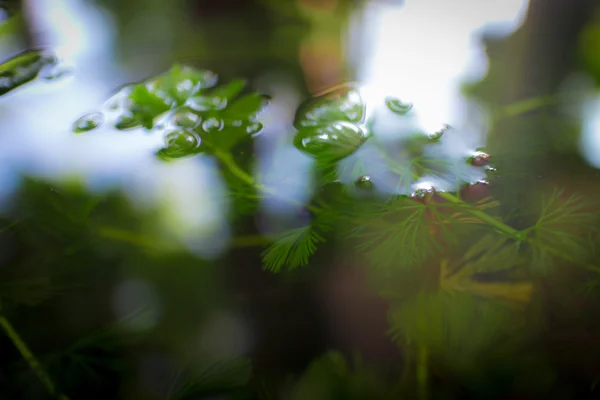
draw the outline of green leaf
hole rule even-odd
[[[420,203],[408,198],[401,197],[392,200],[389,204],[376,205],[372,210],[365,213],[364,217],[357,219],[355,228],[348,234],[349,238],[358,240],[357,249],[365,254],[370,263],[376,267],[389,268],[414,267],[436,253],[440,247],[438,240],[431,232],[430,226],[443,223],[441,214],[436,212],[435,207]]]
[[[36,79],[42,70],[47,67],[56,64],[56,58],[45,50],[31,50],[19,54],[8,60],[0,64],[0,96],[5,94],[23,85]]]
[[[239,119],[246,120],[250,119],[263,109],[268,103],[269,97],[256,93],[251,93],[241,97],[233,102],[231,104],[224,112],[224,116],[228,119],[233,120]]]
[[[153,92],[152,93],[146,85],[136,85],[129,97],[132,103],[131,108],[132,113],[135,120],[139,121],[142,126],[147,129],[152,129],[154,125],[154,119],[166,111],[170,109],[170,107],[166,102],[166,101]]]
[[[229,103],[243,90],[246,84],[246,79],[236,79],[224,85],[218,87],[212,90],[209,94],[211,97],[220,99],[225,101]]]
[[[279,272],[283,266],[291,269],[308,264],[308,259],[317,249],[317,243],[325,242],[325,239],[320,235],[309,225],[287,231],[275,239],[275,242],[262,253],[264,268],[273,272]]]
[[[365,399],[399,399],[398,387],[391,386],[376,369],[363,364],[358,356],[353,364],[348,363],[340,352],[331,351],[323,356],[311,362],[304,374],[294,383],[287,398],[294,400],[312,399],[317,400],[342,399],[356,400]]]
[[[252,370],[250,360],[243,358],[237,358],[237,359],[221,360],[197,369],[182,383],[179,382],[181,374],[178,374],[172,382],[170,391],[165,398],[171,400],[191,400],[201,398],[205,398],[205,396],[217,396],[226,394],[239,389],[248,383],[250,379]]]
[[[414,299],[404,302],[392,309],[390,316],[392,327],[390,331],[395,341],[403,345],[408,342],[425,346],[433,356],[445,359],[452,368],[472,367],[477,361],[476,357],[484,357],[488,349],[517,330],[519,325],[513,310],[500,304],[480,299],[467,294],[421,293]]]
[[[593,250],[588,239],[590,234],[596,227],[598,220],[598,215],[594,210],[594,204],[587,201],[575,194],[567,195],[561,190],[554,190],[550,195],[542,199],[540,206],[540,215],[535,225],[525,230],[528,241],[528,247],[532,253],[534,267],[544,270],[551,268],[557,255],[565,254],[570,258],[574,257],[583,258],[590,255]]]
[[[22,305],[31,307],[36,306],[53,297],[60,292],[61,288],[53,285],[48,277],[37,277],[24,280],[8,282],[0,284],[0,297],[1,303],[5,304]]]

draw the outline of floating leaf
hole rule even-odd
[[[269,97],[256,93],[251,93],[242,97],[235,101],[225,110],[224,115],[226,119],[234,120],[239,119],[246,119],[250,116],[254,116],[264,108],[269,103]]]
[[[57,60],[55,56],[43,50],[31,50],[19,54],[12,58],[6,61],[0,65],[0,96],[5,94],[37,78],[41,71],[51,65],[56,64]]]
[[[217,75],[210,71],[206,70],[200,70],[187,66],[176,64],[166,73],[150,81],[152,90],[161,96],[171,101],[174,105],[178,106],[183,104],[191,97],[206,89],[213,87],[217,82]]]
[[[213,98],[225,103],[228,104],[242,91],[246,84],[246,80],[242,79],[236,79],[224,85],[218,87],[212,90],[209,94]]]
[[[147,85],[136,85],[129,97],[132,103],[131,108],[132,115],[145,129],[152,129],[154,125],[154,119],[172,107],[163,99],[153,92],[151,92]]]

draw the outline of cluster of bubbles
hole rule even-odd
[[[36,80],[49,81],[54,81],[72,74],[72,70],[63,62],[49,49],[32,49],[18,54],[10,59],[0,64],[0,95],[6,94],[26,84]]]
[[[115,129],[122,131],[138,128],[161,132],[164,137],[164,147],[157,152],[161,158],[178,158],[213,150],[228,151],[242,139],[259,133],[263,127],[256,117],[268,102],[268,97],[253,93],[239,96],[245,86],[245,80],[235,80],[219,86],[217,75],[210,71],[177,65],[168,72],[140,83],[124,86],[105,103],[104,111],[87,114],[76,121],[73,128],[75,133],[88,132],[109,121]],[[297,130],[293,143],[299,150],[311,156],[323,166],[333,166],[357,152],[374,135],[371,117],[367,118],[367,105],[363,98],[360,87],[354,83],[346,83],[332,88],[316,95],[299,106],[294,119],[294,126]],[[442,138],[453,128],[443,125],[433,132],[421,132],[418,128],[399,145],[399,151],[414,157],[421,156],[429,145],[440,145]],[[384,105],[395,117],[405,121],[413,121],[415,114],[413,104],[393,97],[385,97]],[[490,156],[478,148],[465,161],[473,167],[491,169],[489,165]],[[376,188],[374,176],[363,174],[353,184],[364,189]],[[413,194],[419,197],[423,189],[417,188]],[[396,157],[393,146],[386,146],[393,152],[389,156]],[[410,176],[413,181],[419,180],[420,176]]]
[[[357,84],[351,83],[337,86],[316,95],[301,105],[296,113],[294,125],[298,131],[294,139],[295,146],[301,151],[315,158],[316,162],[323,162],[327,165],[331,165],[356,153],[374,134],[374,124],[367,120],[367,105]],[[433,145],[440,145],[442,139],[452,128],[445,124],[436,130],[428,132],[421,131],[409,123],[414,132],[401,140],[398,150],[412,156],[422,155],[426,147]],[[415,116],[413,104],[394,97],[386,97],[384,101],[385,107],[396,117],[410,122]],[[490,156],[481,149],[476,149],[470,156],[463,160],[463,164],[493,170],[489,165]],[[362,174],[354,182],[354,186],[362,190],[372,191],[375,187],[373,176]],[[412,193],[412,197],[423,198],[436,190],[432,185],[429,189],[418,188]],[[421,177],[411,176],[411,180],[417,180]],[[394,157],[393,149],[390,157]],[[377,113],[370,113],[376,117]],[[474,183],[465,181],[465,184]]]
[[[247,83],[243,80],[235,80],[221,86],[217,85],[218,80],[217,75],[210,71],[197,69],[187,66],[176,65],[169,71],[159,76],[137,84],[126,85],[105,102],[103,111],[90,113],[81,117],[74,123],[73,131],[78,134],[91,131],[109,120],[113,128],[122,131],[138,128],[143,128],[149,131],[160,131],[164,136],[164,147],[158,151],[157,155],[163,158],[179,158],[210,151],[211,147],[226,150],[244,137],[257,134],[264,128],[256,119],[257,115],[269,101],[267,97],[252,93],[238,97]]]

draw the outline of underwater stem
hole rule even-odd
[[[218,151],[215,154],[220,161],[228,168],[231,173],[241,180],[249,185],[254,187],[261,192],[287,201],[293,204],[299,205],[306,208],[315,214],[321,211],[318,208],[309,204],[304,204],[294,199],[277,192],[276,190],[263,185],[259,183],[249,174],[239,167],[233,158],[230,153]]]
[[[53,382],[26,344],[15,330],[9,320],[5,316],[0,314],[0,325],[14,345],[18,350],[23,358],[27,363],[32,371],[35,373],[50,395],[60,400],[69,400],[69,398],[63,394],[58,392],[57,391]]]
[[[461,204],[467,206],[466,209],[467,212],[485,222],[499,231],[505,234],[511,238],[516,240],[520,240],[521,236],[520,231],[508,225],[488,214],[476,208],[471,206],[467,203],[448,192],[438,192],[437,194],[441,197],[453,203],[457,204]]]
[[[418,398],[421,400],[426,400],[428,397],[428,353],[426,345],[419,344],[418,347],[417,370]]]

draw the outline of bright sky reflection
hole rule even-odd
[[[406,0],[403,5],[375,2],[366,8],[359,30],[371,39],[364,42],[365,56],[359,63],[359,79],[370,86],[371,100],[377,100],[386,95],[396,96],[404,101],[412,102],[418,112],[420,126],[427,132],[437,129],[441,124],[447,123],[464,131],[471,125],[468,119],[468,105],[460,92],[460,84],[465,81],[482,79],[487,70],[487,60],[477,37],[483,29],[489,29],[498,35],[508,35],[520,26],[524,18],[528,0],[483,1],[477,0]]]

